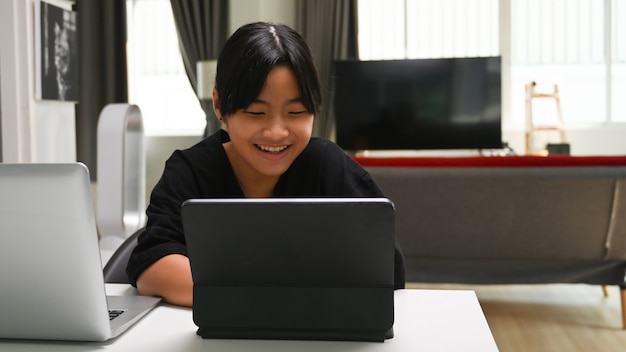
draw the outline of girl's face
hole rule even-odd
[[[222,119],[230,137],[231,141],[224,145],[230,161],[238,177],[250,180],[268,176],[276,179],[288,169],[294,160],[303,150],[311,139],[314,115],[307,110],[302,102],[297,80],[292,70],[286,66],[277,66],[271,70],[259,95],[248,107],[240,110]],[[214,90],[214,104],[218,118],[222,118],[217,102],[218,94]]]

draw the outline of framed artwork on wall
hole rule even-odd
[[[35,72],[36,82],[36,100],[78,101],[79,83],[77,13],[74,9],[74,2],[65,0],[38,0],[34,2],[35,8],[35,56],[36,68]]]

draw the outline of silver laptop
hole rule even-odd
[[[193,318],[198,328],[197,333],[205,338],[295,339],[380,341],[393,337],[394,307],[394,211],[392,202],[384,198],[273,198],[269,199],[198,199],[185,201],[181,209],[185,237],[187,242],[194,284]]]
[[[0,164],[0,338],[93,341],[105,341],[120,334],[158,304],[159,298],[134,296],[106,297],[88,169],[81,163],[59,164]]]

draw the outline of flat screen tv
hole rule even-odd
[[[501,57],[477,57],[473,58],[458,58],[368,61],[335,61],[334,66],[335,89],[334,94],[334,106],[337,143],[346,151],[377,150],[492,149],[502,148],[501,117]]]

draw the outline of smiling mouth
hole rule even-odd
[[[264,152],[275,154],[276,154],[280,153],[289,148],[289,145],[283,146],[267,146],[255,144],[255,147],[260,150]]]

